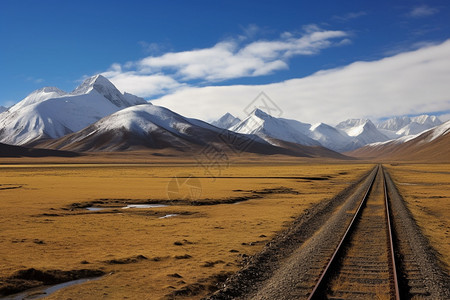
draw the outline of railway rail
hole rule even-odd
[[[450,282],[448,273],[440,264],[439,260],[429,246],[428,241],[415,222],[388,171],[379,165],[334,197],[317,205],[294,221],[290,227],[272,240],[239,271],[226,281],[221,289],[206,299],[212,300],[251,299],[259,300],[266,299],[292,300],[298,299],[450,299]]]
[[[377,174],[372,180],[365,194],[343,236],[310,294],[308,299],[359,299],[375,298],[382,299],[400,299],[399,281],[397,273],[396,258],[393,239],[391,216],[384,172],[382,166],[378,166]]]

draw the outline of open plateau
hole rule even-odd
[[[184,116],[162,106],[153,105],[139,97],[121,92],[105,77],[98,75],[88,78],[71,93],[52,87],[42,88],[0,113],[0,299],[196,299],[450,299],[450,231],[450,121],[442,122],[434,115],[402,116],[376,122],[366,119],[350,119],[333,126],[324,123],[310,124],[273,115],[256,101],[242,120],[228,113],[212,123]]]

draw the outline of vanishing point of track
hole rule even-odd
[[[450,277],[442,266],[413,218],[389,173],[380,164],[333,197],[316,205],[297,218],[289,228],[279,234],[264,247],[262,251],[254,256],[236,273],[225,282],[222,288],[206,299],[215,300],[254,300],[333,299],[450,299]]]
[[[393,239],[392,230],[391,214],[389,210],[389,204],[383,167],[378,166],[377,174],[372,180],[365,194],[343,236],[310,294],[308,299],[365,299],[369,298],[388,299],[400,299],[400,295]]]

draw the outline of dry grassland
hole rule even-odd
[[[47,299],[101,299],[105,298],[124,299],[158,299],[185,292],[192,298],[200,298],[213,288],[217,275],[236,271],[246,256],[257,252],[277,233],[290,224],[292,219],[323,199],[331,197],[372,168],[372,164],[301,164],[285,163],[280,165],[260,164],[234,164],[222,172],[221,177],[214,180],[205,177],[204,169],[193,164],[167,164],[146,165],[0,165],[0,278],[10,276],[19,270],[30,268],[49,270],[100,269],[108,274],[100,279],[64,289],[53,294]],[[121,209],[125,204],[168,201],[167,190],[170,179],[180,174],[191,174],[200,177],[201,191],[197,201],[216,203],[254,198],[233,204],[201,205],[189,205],[191,198],[176,202],[166,207]],[[448,228],[448,210],[442,211],[448,198],[431,200],[444,202],[440,205],[429,205],[429,195],[419,198],[406,197],[417,207],[426,207],[440,216],[433,219],[439,229],[440,224]],[[394,174],[404,182],[416,181],[396,167]],[[83,207],[94,201],[94,206],[107,208],[101,211],[92,212]],[[434,187],[423,187],[423,193],[445,195]],[[435,178],[431,172],[429,182],[442,182],[444,176]],[[448,231],[436,238],[448,237]],[[178,215],[161,219],[164,215]]]
[[[386,166],[402,196],[406,200],[408,208],[410,209],[416,221],[429,240],[433,248],[438,251],[440,257],[448,271],[450,264],[450,170],[450,164],[394,164]]]

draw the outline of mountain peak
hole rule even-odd
[[[120,92],[109,80],[101,75],[99,74],[88,78],[84,80],[82,84],[75,89],[72,93],[72,95],[79,95],[88,94],[94,91],[99,93],[118,107],[127,107],[131,105],[141,104],[148,103],[143,99],[126,93],[125,95]]]
[[[316,123],[312,125],[311,124],[310,131],[313,131],[317,129],[318,128],[329,127],[329,125],[327,125],[321,122],[317,123]]]
[[[442,122],[436,116],[424,114],[425,115],[421,115],[413,117],[404,116],[400,117],[394,117],[384,121],[378,124],[377,128],[381,129],[395,133],[394,138],[405,135],[410,135],[417,134],[423,131],[442,124]]]
[[[348,128],[369,124],[367,123],[374,124],[368,119],[346,119],[348,120],[339,123],[336,127],[336,128],[343,129],[348,129]]]
[[[54,93],[58,94],[62,96],[68,94],[57,87],[47,86],[40,89],[34,91],[30,94],[47,93]]]
[[[99,74],[96,75],[88,78],[87,78],[71,93],[75,95],[86,94],[93,90],[94,89],[100,92],[100,91],[109,89],[110,90],[116,90],[118,91],[116,87],[106,78],[103,76]]]
[[[417,117],[412,117],[411,120],[420,124],[424,124],[422,125],[428,124],[436,126],[442,124],[442,121],[437,117],[433,115],[429,115],[423,114],[425,115],[415,116]]]
[[[230,128],[235,125],[241,121],[239,118],[235,117],[231,114],[228,111],[227,113],[217,120],[212,122],[211,124],[217,127],[226,129]]]
[[[251,114],[263,119],[270,117],[272,117],[272,116],[262,110],[258,108],[255,108]]]

